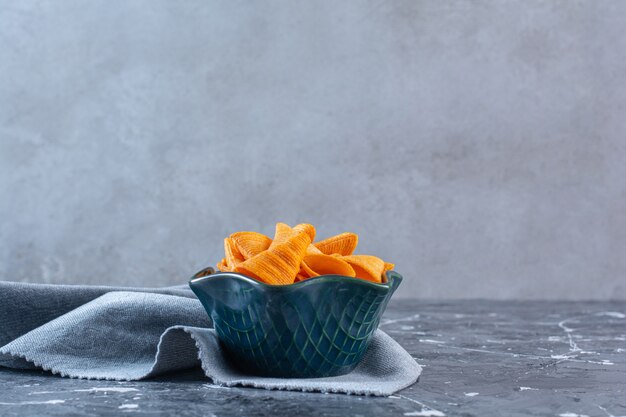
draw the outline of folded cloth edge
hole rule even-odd
[[[362,364],[366,363],[369,351],[356,369],[350,373],[342,376],[322,378],[279,378],[259,377],[244,375],[239,379],[226,380],[216,374],[219,367],[215,365],[215,357],[203,358],[202,354],[205,350],[196,334],[193,332],[194,328],[183,326],[178,326],[188,333],[194,341],[198,350],[198,359],[205,374],[214,384],[229,387],[246,387],[270,390],[305,392],[338,393],[338,394],[372,396],[388,396],[412,385],[418,381],[423,369],[398,342],[381,330],[375,331],[375,336],[378,340],[383,339],[388,343],[387,347],[405,357],[405,365],[409,368],[408,372],[413,376],[402,382],[385,381],[378,389],[368,388],[348,388],[346,381],[340,382],[343,377],[347,378],[353,373],[358,372]],[[220,344],[213,329],[209,329],[213,336],[210,343]],[[212,351],[217,352],[223,352],[216,346]]]
[[[423,369],[396,341],[381,330],[377,330],[372,345],[378,346],[377,355],[373,355],[366,367],[357,369],[347,375],[329,378],[266,378],[246,374],[227,364],[226,354],[209,322],[205,324],[199,324],[207,319],[205,313],[197,300],[183,302],[196,318],[196,324],[187,323],[189,316],[184,314],[177,317],[175,313],[180,309],[182,301],[174,301],[180,295],[153,293],[155,297],[167,299],[175,315],[165,314],[167,320],[159,333],[154,332],[150,351],[145,352],[143,368],[132,374],[122,372],[119,376],[103,373],[99,375],[90,368],[65,368],[54,361],[47,361],[35,351],[29,350],[28,335],[22,345],[27,348],[21,349],[19,345],[11,346],[12,342],[0,347],[0,367],[20,369],[23,361],[25,369],[37,368],[62,377],[91,380],[134,381],[153,377],[171,371],[179,371],[200,366],[208,378],[215,384],[230,387],[246,387],[307,392],[326,392],[362,395],[387,396],[416,383]],[[110,299],[121,303],[120,294],[143,299],[151,292],[138,292],[112,291],[91,301],[95,303]],[[166,360],[184,352],[184,358],[175,368],[162,365]],[[60,316],[33,330],[41,335],[51,330],[42,328],[62,319]],[[88,306],[84,304],[69,315]],[[56,338],[64,346],[63,338]],[[367,362],[368,352],[362,363]],[[30,342],[38,340],[31,336]],[[111,304],[105,303],[108,309]]]

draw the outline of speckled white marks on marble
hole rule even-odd
[[[203,384],[202,387],[209,389],[222,389],[229,390],[232,388],[230,387],[217,385],[211,384]]]
[[[384,320],[380,322],[379,327],[381,327],[394,323],[414,320],[420,317],[420,315],[418,314],[412,314],[414,315],[399,318],[397,319],[392,319]]]
[[[600,312],[596,314],[600,316],[605,316],[615,318],[622,319],[626,318],[626,314],[619,312],[609,311],[605,311],[607,312]]]
[[[0,405],[9,405],[13,406],[18,405],[50,405],[61,404],[65,403],[65,400],[57,399],[53,399],[55,400],[39,401],[28,401],[9,403],[11,402],[0,402]]]
[[[43,374],[0,369],[0,402],[9,403],[22,414],[62,417],[90,408],[102,409],[105,417],[156,413],[173,414],[180,412],[181,400],[187,404],[189,414],[211,417],[232,414],[232,404],[239,404],[238,415],[259,415],[259,404],[271,406],[274,416],[290,416],[299,411],[307,415],[316,412],[332,417],[355,415],[385,415],[391,409],[399,416],[436,417],[464,414],[475,416],[492,415],[495,409],[502,415],[546,415],[545,410],[552,410],[552,417],[590,416],[625,417],[626,409],[620,401],[624,393],[626,369],[626,320],[604,312],[626,312],[626,303],[556,302],[486,302],[480,305],[470,302],[421,302],[418,310],[414,302],[400,300],[389,307],[390,319],[410,317],[419,311],[419,319],[396,322],[382,328],[429,368],[418,383],[387,398],[341,397],[333,401],[329,392],[323,395],[224,388],[212,384],[199,369],[159,380],[118,384],[111,381],[89,381],[55,377]],[[139,388],[139,392],[115,393],[111,388]],[[564,377],[560,386],[553,385],[555,372]],[[466,313],[472,320],[454,319],[454,313]],[[568,332],[581,351],[571,351]],[[494,369],[503,375],[501,382],[493,383]],[[446,343],[420,343],[418,338],[445,341]],[[33,400],[41,405],[18,405],[24,400]],[[48,391],[48,395],[32,395],[32,391]],[[117,408],[126,404],[138,404],[137,408]],[[10,407],[0,405],[0,416]],[[576,381],[594,381],[580,387]],[[479,392],[479,396],[466,396],[470,391]],[[489,311],[497,313],[497,319],[490,318]],[[415,330],[403,330],[401,326],[413,326]],[[585,355],[582,350],[599,352]],[[161,395],[170,389],[172,395]],[[561,323],[570,333],[557,325]],[[53,400],[64,400],[65,404]]]
[[[95,388],[91,388],[82,390],[73,390],[73,392],[114,392],[119,393],[136,392],[140,391],[136,388],[126,387],[93,387]]]
[[[429,417],[445,417],[445,414],[437,410],[429,409],[425,410],[424,410],[409,412],[404,413],[404,416],[410,416]]]
[[[140,391],[136,388],[126,387],[92,387],[94,388],[82,389],[75,389],[68,392],[91,392],[98,393],[96,392],[110,393],[108,392],[115,393],[121,393],[136,392]],[[30,395],[49,394],[60,393],[66,391],[35,391],[30,393]]]
[[[433,417],[444,417],[447,415],[441,411],[435,409],[419,401],[409,397],[402,395],[398,395],[399,398],[409,401],[420,406],[422,410],[407,412],[404,413],[405,416],[412,416]]]

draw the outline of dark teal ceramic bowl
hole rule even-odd
[[[378,284],[360,279],[337,275],[324,275],[289,285],[268,285],[237,273],[215,273],[212,268],[207,268],[194,275],[189,284],[212,319],[217,335],[234,363],[247,372],[265,376],[282,377],[322,377],[346,374],[355,368],[364,355],[388,302],[402,280],[401,275],[393,271],[386,272],[387,283]]]

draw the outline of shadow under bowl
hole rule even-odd
[[[338,275],[324,275],[288,285],[269,285],[237,273],[223,272],[215,273],[212,268],[206,268],[193,276],[189,284],[211,318],[220,341],[235,364],[246,372],[264,376],[309,378],[343,375],[353,370],[362,359],[390,298],[402,280],[402,276],[394,271],[386,272],[386,282],[379,284],[356,278]]]

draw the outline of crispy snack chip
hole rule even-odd
[[[296,225],[293,229],[294,231],[298,233],[303,232],[308,234],[312,243],[314,240],[316,235],[316,231],[313,225],[305,223],[304,223]]]
[[[273,240],[270,247],[276,246],[276,245],[284,242],[294,234],[293,229],[288,225],[284,223],[276,223],[275,234]]]
[[[268,249],[272,242],[272,239],[260,233],[254,232],[244,231],[242,232],[237,232],[230,235],[230,238],[233,242],[243,257],[243,258],[248,259]]]
[[[307,248],[306,253],[307,255],[318,254],[322,254],[322,253],[318,248],[313,245],[315,244],[310,244]]]
[[[269,284],[292,284],[299,270],[307,248],[311,242],[311,236],[304,230],[294,232],[293,234],[285,240],[279,243],[275,244],[276,238],[270,247],[266,250],[246,260],[235,267],[235,272],[242,273]],[[277,226],[277,235],[282,234],[284,230],[280,230]]]
[[[314,239],[316,232],[314,227],[310,224],[299,224],[292,228],[288,225],[284,223],[277,223],[274,238],[270,246],[271,247],[284,242],[288,239],[296,234],[301,233],[306,233],[310,238],[312,243]]]
[[[370,281],[379,283],[382,282],[382,275],[385,269],[385,262],[381,259],[377,257],[369,255],[352,255],[350,256],[343,256],[342,259],[352,266],[356,274],[356,277]]]
[[[355,271],[347,262],[338,257],[324,254],[314,254],[310,255],[306,255],[302,264],[302,267],[308,278],[321,275],[332,274],[355,277]]]
[[[334,254],[338,254],[346,256],[348,255],[352,255],[358,243],[358,235],[352,233],[346,232],[331,237],[315,243],[313,245],[323,253],[329,255]]]
[[[322,275],[340,275],[358,278],[378,283],[383,282],[385,272],[393,269],[396,265],[384,261],[378,257],[367,255],[352,255],[358,243],[358,235],[347,232],[314,243],[316,231],[313,225],[304,223],[291,227],[284,223],[277,223],[273,239],[260,233],[245,231],[233,233],[224,240],[225,257],[218,262],[217,267],[220,271],[237,272],[272,285],[285,285]]]
[[[294,281],[295,282],[303,281],[304,280],[310,278],[310,277],[305,274],[299,273],[298,273]]]
[[[224,272],[230,272],[232,271],[228,266],[226,263],[226,259],[224,258],[223,258],[218,262],[217,266],[218,270]]]
[[[224,245],[225,257],[222,261],[223,264],[228,271],[233,271],[236,265],[237,265],[245,260],[242,254],[241,254],[231,238],[224,238]]]

